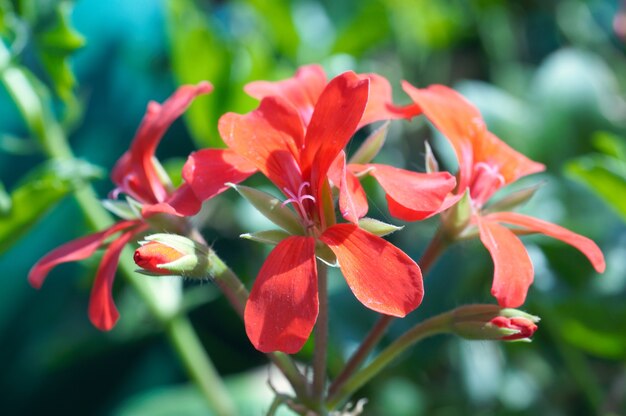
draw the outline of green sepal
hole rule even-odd
[[[268,230],[243,234],[239,237],[246,239],[257,242],[267,244],[276,245],[286,238],[290,237],[290,234],[285,231],[281,230]]]
[[[131,207],[127,201],[122,201],[116,200],[106,199],[101,201],[102,205],[110,212],[120,218],[127,220],[131,220],[141,218],[137,215],[137,211]]]
[[[439,165],[437,160],[432,149],[432,148],[428,142],[425,142],[425,165],[427,173],[434,173],[439,172]]]
[[[363,164],[370,163],[378,153],[382,147],[386,139],[387,131],[388,133],[389,122],[387,121],[380,127],[371,133],[354,154],[350,158],[348,163]]]
[[[262,214],[268,219],[291,234],[296,235],[303,235],[304,231],[299,218],[297,214],[285,205],[284,206],[282,201],[272,195],[250,187],[229,183],[226,185],[230,186],[249,202]]]
[[[372,218],[365,217],[358,220],[358,225],[359,227],[370,233],[381,237],[385,236],[402,229],[404,227],[386,223]]]
[[[499,340],[505,337],[518,334],[521,331],[508,328],[501,328],[493,324],[475,321],[477,322],[467,322],[455,325],[454,330],[455,334],[465,339],[472,340]]]
[[[509,318],[523,318],[535,323],[540,322],[541,318],[535,315],[532,315],[517,309],[510,308],[500,309],[500,315]]]
[[[325,244],[320,241],[316,241],[315,254],[317,258],[331,267],[339,267],[338,261],[333,251]]]
[[[483,212],[488,213],[506,211],[511,211],[528,201],[544,183],[540,183],[536,185],[516,191],[508,195],[484,208]]]
[[[127,195],[126,194],[125,198],[131,211],[135,214],[136,218],[142,218],[142,213],[141,215],[143,205],[138,201],[131,197]]]
[[[470,221],[472,213],[472,203],[469,190],[468,188],[461,199],[456,204],[446,211],[442,218],[444,226],[450,235],[456,237],[466,228]]]

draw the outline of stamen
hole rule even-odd
[[[290,197],[281,204],[284,208],[284,206],[290,203],[294,204],[295,209],[300,215],[305,222],[307,227],[313,223],[309,217],[306,210],[303,205],[305,199],[311,200],[314,204],[316,201],[315,197],[309,194],[304,194],[304,189],[309,186],[310,186],[310,182],[304,181],[299,187],[297,195],[287,188],[283,188],[283,192]]]

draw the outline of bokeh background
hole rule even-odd
[[[369,398],[366,415],[626,415],[626,144],[625,59],[626,13],[617,1],[393,0],[246,0],[234,1],[182,0],[0,0],[0,178],[0,414],[204,415],[209,413],[163,334],[131,288],[119,278],[114,289],[122,318],[112,333],[100,333],[89,324],[86,313],[89,290],[98,259],[57,267],[39,292],[25,281],[29,267],[46,252],[66,241],[92,231],[71,194],[88,179],[103,199],[112,186],[106,174],[129,144],[149,100],[163,101],[178,85],[208,79],[216,86],[214,94],[201,99],[167,135],[157,153],[174,177],[191,150],[220,144],[215,121],[226,111],[246,112],[256,104],[241,91],[250,80],[286,78],[301,64],[318,62],[332,75],[347,70],[379,73],[391,80],[398,103],[407,101],[399,85],[403,79],[422,87],[436,82],[456,87],[481,109],[491,130],[515,148],[548,166],[547,172],[523,180],[517,188],[541,183],[539,191],[521,210],[595,239],[609,261],[606,273],[599,277],[578,251],[546,237],[524,238],[536,268],[536,280],[523,309],[543,318],[532,344],[475,343],[443,335],[421,343],[392,365],[355,396]],[[185,283],[184,308],[244,416],[262,414],[270,399],[264,358],[249,345],[240,321],[210,284]],[[426,278],[426,299],[421,307],[389,330],[383,345],[420,320],[464,303],[493,302],[489,294],[492,266],[487,251],[476,241],[454,245]],[[229,192],[206,206],[202,231],[215,250],[250,284],[268,249],[237,238],[239,234],[266,226],[245,202]],[[336,372],[377,318],[354,299],[341,278],[331,274],[331,375]],[[431,140],[445,168],[456,168],[445,143],[423,120],[393,123],[380,161],[415,169],[423,168],[424,140]],[[437,220],[409,224],[392,239],[417,260],[437,227]],[[60,127],[82,163],[51,164],[41,137]],[[15,90],[33,112],[41,102],[46,122],[39,127],[25,121],[16,104]],[[372,201],[371,216],[392,222],[378,188],[366,182]],[[32,100],[16,82],[15,69],[26,75],[40,100]],[[306,361],[313,351],[308,344],[297,358]],[[256,177],[249,183],[268,186]]]

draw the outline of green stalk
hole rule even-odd
[[[329,396],[327,403],[328,409],[333,409],[339,404],[348,399],[352,394],[376,375],[391,362],[400,355],[407,349],[419,341],[433,335],[448,332],[453,315],[450,311],[446,313],[433,317],[415,326],[383,350],[374,360],[361,370],[355,374],[345,383],[338,389],[334,395]]]
[[[328,335],[328,299],[327,276],[327,265],[318,260],[318,282],[319,312],[315,329],[315,347],[313,369],[313,398],[320,403],[321,408],[323,411],[323,405],[326,380],[326,367]]]

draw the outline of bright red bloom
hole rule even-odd
[[[479,111],[463,97],[452,89],[439,85],[434,85],[424,89],[418,89],[405,82],[403,88],[425,115],[450,142],[459,160],[458,185],[454,195],[449,196],[447,205],[454,203],[468,190],[471,198],[472,212],[470,224],[478,227],[481,241],[489,251],[494,262],[494,278],[492,293],[502,307],[517,307],[523,304],[534,274],[533,267],[527,252],[521,241],[510,228],[504,227],[501,223],[512,225],[526,231],[541,233],[560,240],[575,247],[587,257],[598,272],[604,272],[605,264],[603,254],[593,241],[556,225],[531,217],[511,212],[483,213],[481,209],[496,191],[523,176],[541,171],[546,167],[527,158],[510,147],[488,130]]]
[[[247,334],[255,347],[264,352],[279,350],[288,353],[295,353],[303,346],[314,326],[318,312],[316,246],[327,245],[334,253],[351,290],[364,305],[380,313],[402,317],[420,305],[423,295],[422,277],[418,265],[399,249],[381,238],[365,232],[353,224],[336,224],[328,174],[331,166],[361,123],[368,103],[369,79],[347,71],[327,83],[308,82],[310,93],[297,94],[293,91],[263,98],[257,109],[245,115],[230,113],[220,118],[219,127],[222,138],[231,149],[251,163],[283,191],[299,216],[303,235],[295,235],[282,240],[268,256],[252,288],[244,315]],[[299,71],[300,76],[314,77],[320,74],[314,67]],[[273,84],[257,84],[253,89],[270,88]],[[301,106],[292,105],[297,100]]]
[[[31,268],[27,279],[33,287],[40,288],[50,270],[59,264],[89,258],[99,247],[106,246],[105,252],[98,268],[92,290],[89,306],[89,317],[94,326],[102,330],[110,330],[115,324],[119,316],[112,297],[112,287],[121,251],[131,239],[144,232],[151,226],[146,222],[157,214],[160,227],[169,225],[180,226],[180,216],[195,214],[200,208],[200,201],[188,185],[184,184],[175,189],[167,182],[155,157],[156,147],[168,128],[185,110],[196,96],[210,92],[213,88],[208,82],[204,82],[194,86],[190,85],[180,87],[171,97],[162,104],[151,102],[129,150],[119,159],[112,172],[112,180],[117,186],[113,193],[114,197],[123,192],[142,206],[142,217],[119,221],[107,229],[69,242],[48,253]]]
[[[368,204],[365,192],[358,177],[368,174],[374,177],[385,191],[390,208],[400,204],[407,204],[419,215],[412,215],[413,220],[426,218],[439,212],[445,197],[455,186],[454,178],[447,172],[431,174],[413,172],[379,164],[361,164],[347,163],[345,154],[342,150],[335,158],[328,173],[332,183],[340,190],[339,207],[343,217],[354,224],[368,212]],[[259,81],[246,85],[245,92],[260,100],[270,96],[280,97],[299,114],[302,122],[305,126],[309,125],[314,108],[327,82],[326,76],[322,68],[316,64],[300,67],[293,78],[277,82]],[[369,79],[369,96],[366,106],[357,128],[364,126],[377,121],[412,117],[420,113],[419,108],[413,105],[402,107],[394,106],[392,102],[392,90],[388,81],[380,75],[371,73],[356,75],[361,80]]]

